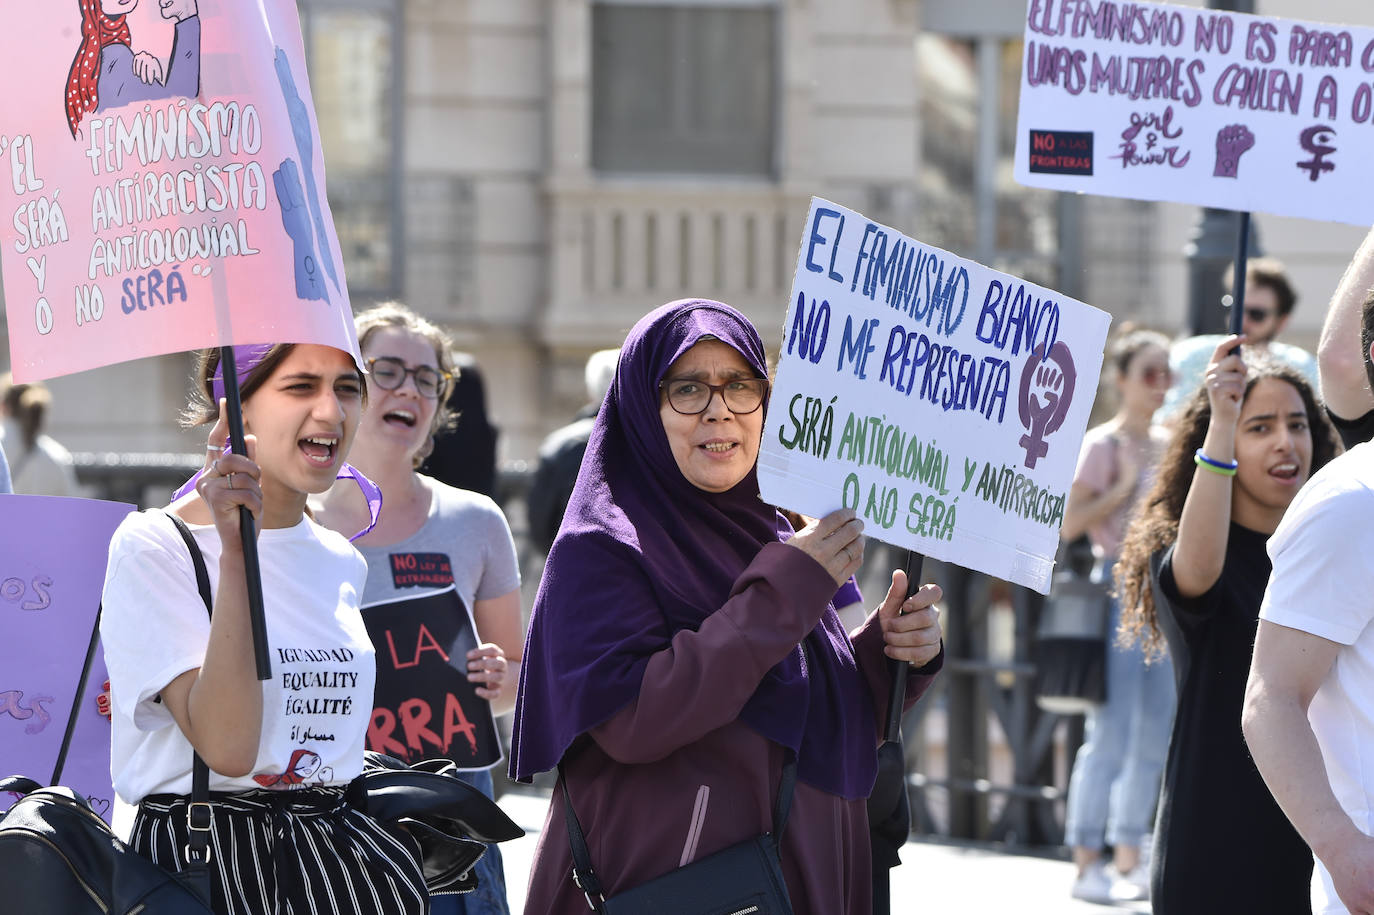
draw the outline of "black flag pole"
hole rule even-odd
[[[904,749],[900,730],[910,664],[892,657],[888,661],[891,683],[884,730],[884,739],[878,750],[878,774],[867,804],[872,848],[873,908],[874,915],[887,915],[890,911],[890,869],[900,863],[899,852],[910,834],[910,810],[907,792]],[[919,592],[924,560],[922,553],[907,550],[904,564],[907,580],[907,598]]]
[[[1251,215],[1249,211],[1240,212],[1237,245],[1237,252],[1233,269],[1233,283],[1231,311],[1229,317],[1229,333],[1239,335],[1242,331],[1243,313],[1246,284]]]
[[[240,524],[255,662],[258,680],[265,681],[271,677],[271,666],[265,622],[265,618],[255,522],[250,510],[240,506]],[[223,379],[232,453],[242,455],[247,454],[242,415],[242,407],[233,346],[221,346],[220,351],[220,373]]]

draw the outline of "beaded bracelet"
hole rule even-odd
[[[1231,477],[1236,475],[1238,467],[1238,461],[1234,460],[1227,462],[1219,461],[1209,457],[1201,449],[1197,449],[1194,458],[1195,464],[1199,467],[1224,476]]]

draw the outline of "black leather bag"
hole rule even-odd
[[[795,781],[795,760],[790,760],[784,767],[774,811],[774,830],[726,848],[610,898],[605,898],[593,868],[584,836],[563,779],[567,822],[573,858],[573,878],[593,911],[607,915],[793,915],[781,867],[779,845],[790,807]]]
[[[211,910],[181,879],[124,845],[81,795],[65,787],[41,787],[30,779],[16,776],[0,780],[0,790],[24,794],[0,819],[0,883],[4,888],[3,911],[17,915],[133,915],[208,915]]]
[[[457,778],[457,765],[448,759],[430,759],[409,766],[395,758],[369,750],[365,755],[364,772],[351,782],[346,795],[350,804],[392,831],[402,829],[419,843],[426,886],[430,893],[465,893],[477,888],[477,880],[471,869],[485,852],[487,845],[522,837],[525,832],[493,801],[473,786]]]
[[[1106,664],[1109,647],[1112,598],[1105,584],[1066,567],[1054,576],[1050,594],[1043,607],[1034,643],[1036,703],[1041,709],[1058,714],[1084,714],[1106,701]]]

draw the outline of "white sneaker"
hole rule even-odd
[[[1113,881],[1102,861],[1092,863],[1074,882],[1071,891],[1071,898],[1101,904],[1109,904],[1113,902],[1112,893]]]
[[[1118,874],[1111,886],[1110,894],[1112,901],[1141,901],[1150,899],[1150,874],[1147,866],[1142,862],[1126,874]]]

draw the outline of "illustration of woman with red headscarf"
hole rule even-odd
[[[178,97],[193,97],[199,94],[200,34],[197,0],[161,0],[159,6],[162,17],[176,21],[172,51],[165,72],[162,60],[147,51],[134,52],[127,15],[137,7],[139,0],[78,0],[81,12],[81,41],[68,76],[65,97],[66,116],[73,136],[77,135],[82,120],[90,113],[129,104]]]

